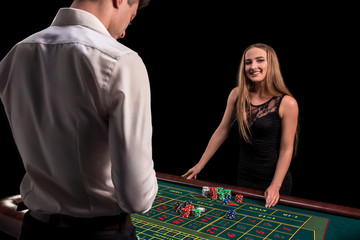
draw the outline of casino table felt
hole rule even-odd
[[[283,239],[302,240],[317,239],[323,239],[325,233],[325,240],[360,240],[360,209],[328,203],[321,202],[289,196],[281,196],[280,202],[275,207],[270,209],[264,208],[263,193],[256,190],[200,180],[189,180],[171,174],[157,173],[159,187],[159,191],[151,210],[145,214],[133,214],[132,219],[137,231],[138,237],[142,239],[165,239],[169,240],[198,239],[243,239],[247,240],[268,239],[272,240]],[[26,209],[19,210],[22,201],[20,195],[16,195],[0,199],[0,230],[18,238]],[[244,201],[240,205],[232,201],[232,205],[222,205],[219,201],[201,198],[202,186],[221,186],[232,190],[233,194],[244,194]],[[197,207],[203,207],[208,210],[199,217],[181,218],[178,214],[174,213],[173,202],[189,200]],[[224,218],[229,209],[237,211],[236,216],[233,220]]]
[[[275,240],[281,239],[285,240],[294,239],[324,239],[328,225],[330,219],[325,216],[316,216],[297,212],[288,207],[265,208],[262,202],[256,200],[244,198],[243,203],[235,203],[234,196],[229,205],[222,204],[220,200],[213,200],[201,196],[201,189],[170,183],[162,181],[158,181],[159,185],[159,191],[157,196],[150,211],[143,214],[136,214],[132,215],[133,224],[136,226],[138,238],[143,239],[233,239],[256,240],[264,239]],[[174,211],[174,203],[178,201],[185,201],[190,199],[195,207],[203,207],[207,210],[199,217],[190,216],[189,218],[184,218]],[[227,210],[236,210],[236,215],[234,219],[228,219],[225,217]]]

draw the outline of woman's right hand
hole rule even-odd
[[[189,172],[187,172],[183,175],[182,176],[183,178],[190,179],[197,179],[197,174],[199,174],[202,169],[202,167],[198,164],[197,164],[192,168],[187,171]]]

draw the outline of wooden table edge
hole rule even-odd
[[[305,209],[330,214],[353,218],[360,219],[360,209],[356,208],[329,203],[306,199],[290,196],[285,195],[281,195],[280,198],[279,203],[283,205]],[[211,186],[222,187],[225,189],[231,189],[233,194],[240,194],[246,197],[253,198],[259,200],[264,200],[263,192],[256,190],[242,187],[219,183],[202,180],[194,179],[186,179],[175,175],[158,172],[157,171],[156,175],[158,179],[164,181],[177,184],[184,185],[192,187],[201,188],[204,186]]]

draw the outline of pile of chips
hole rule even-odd
[[[230,203],[231,197],[232,197],[230,189],[224,189],[221,187],[212,187],[204,186],[202,189],[202,196],[208,198],[215,200],[220,199],[221,203],[226,205]],[[195,207],[190,200],[186,200],[188,201],[180,202],[176,202],[174,203],[175,213],[180,213],[181,217],[187,218],[191,216],[198,217],[200,217],[203,212],[205,212],[205,208],[200,207],[196,208]],[[226,213],[225,217],[229,219],[234,219],[236,214],[235,210],[230,210]],[[240,203],[243,201],[243,195],[239,194],[238,193],[235,197],[235,202]]]
[[[215,187],[210,187],[210,197],[213,201],[214,200],[218,199],[218,195],[217,188]]]
[[[224,189],[224,192],[225,198],[231,200],[231,190],[229,189]]]
[[[204,186],[202,189],[202,196],[209,198],[213,200],[217,200],[218,199],[222,201],[225,199],[231,199],[231,190],[229,189],[224,189],[221,187],[212,187]]]
[[[180,213],[181,217],[187,218],[191,216],[200,217],[202,212],[205,212],[205,208],[199,207],[195,209],[194,205],[192,205],[192,201],[188,200],[187,201],[181,202],[176,202],[174,203],[175,213]]]
[[[192,205],[192,201],[188,200],[187,201],[181,202],[175,202],[174,204],[175,212],[177,213],[181,213],[183,209],[187,207],[187,206],[191,206]]]
[[[197,208],[193,210],[193,213],[194,217],[200,217],[202,212],[202,210],[198,208]]]
[[[206,198],[210,198],[210,188],[208,186],[204,186],[203,188],[202,186],[202,196]]]
[[[226,218],[230,219],[234,219],[236,214],[237,213],[233,210],[229,210],[226,214]]]
[[[243,199],[243,195],[237,194],[235,197],[235,202],[240,203],[242,203]]]
[[[181,217],[187,218],[191,216],[190,215],[192,211],[193,207],[193,206],[192,205],[187,205],[186,207],[181,210],[181,215],[180,213]],[[190,206],[191,206],[192,206],[191,208]]]
[[[217,199],[221,200],[221,203],[226,205],[229,204],[232,196],[231,190],[229,189],[224,189],[221,187],[212,187],[204,186],[202,189],[202,196],[213,200],[217,200]],[[230,210],[226,213],[225,217],[229,219],[234,219],[236,214],[235,210]],[[243,195],[239,194],[238,193],[235,197],[235,202],[240,203],[242,203],[243,199]]]

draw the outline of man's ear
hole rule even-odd
[[[113,2],[113,4],[114,8],[118,9],[120,5],[121,4],[125,1],[127,0],[112,0]]]

